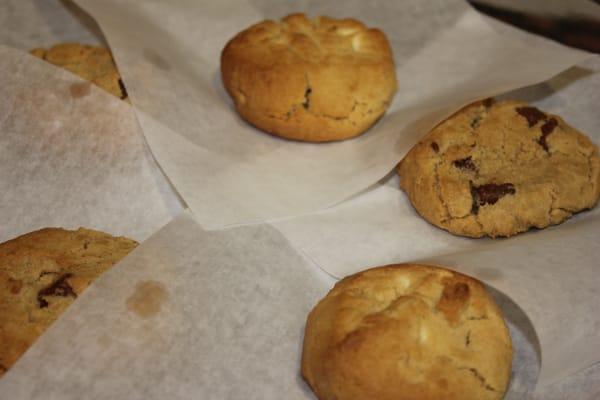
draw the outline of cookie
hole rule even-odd
[[[228,42],[221,54],[221,71],[223,84],[235,103],[236,110],[243,119],[261,130],[284,138],[312,142],[337,141],[357,136],[369,128],[385,112],[391,101],[397,87],[393,57],[387,38],[380,30],[368,28],[361,22],[351,19],[338,20],[322,16],[311,20],[302,14],[292,14],[277,22],[267,20],[254,25],[238,34]]]
[[[381,400],[497,400],[502,398],[509,382],[512,357],[512,347],[509,332],[499,309],[480,282],[467,276],[439,267],[411,264],[400,264],[370,269],[342,279],[310,312],[306,324],[302,358],[302,374],[320,400],[376,399]]]
[[[114,237],[101,232],[80,228],[77,232],[55,228],[47,228],[24,235],[0,245],[0,376],[9,368],[85,289],[89,284],[133,250],[138,245],[135,241],[122,237]]]
[[[57,44],[49,49],[38,48],[31,50],[31,54],[48,62],[54,65],[64,68],[86,80],[90,81],[99,87],[119,98],[123,99],[127,99],[127,93],[111,54],[107,48],[73,43]]]
[[[594,207],[600,195],[600,160],[597,147],[586,137],[557,116],[543,112],[523,102],[511,101],[494,102],[489,100],[467,106],[437,126],[409,152],[399,166],[400,186],[407,194],[418,213],[431,223],[452,233],[470,237],[507,237],[534,228],[541,228],[560,223],[579,211]]]

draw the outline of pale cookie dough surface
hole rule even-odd
[[[343,279],[318,303],[308,316],[305,334],[301,372],[320,400],[376,399],[381,400],[437,400],[502,399],[509,381],[512,357],[512,347],[509,333],[499,309],[480,282],[472,278],[443,268],[411,264],[403,264],[370,269]]]
[[[2,376],[33,343],[60,315],[92,281],[127,255],[138,244],[134,241],[123,237],[114,237],[101,232],[81,228],[75,232],[56,228],[47,228],[24,235],[0,245],[0,376]]]
[[[311,21],[302,14],[293,14],[278,22],[267,20],[252,26],[235,36],[225,47],[221,56],[221,70],[224,86],[233,99],[238,113],[248,122],[266,132],[286,138],[305,141],[318,142],[340,140],[355,136],[365,131],[383,114],[389,105],[396,89],[395,68],[390,46],[384,34],[376,29],[370,29],[360,22],[350,19],[338,20],[320,16]]]
[[[431,223],[455,234],[472,237],[491,236],[510,236],[534,228],[542,228],[563,222],[576,212],[594,207],[600,195],[600,160],[597,147],[584,135],[565,123],[560,117],[545,113],[524,103],[513,101],[494,102],[486,101],[472,104],[440,124],[409,152],[398,168],[402,188],[408,195],[417,212]]]
[[[31,54],[44,60],[52,64],[63,68],[93,83],[101,88],[117,97],[123,99],[127,99],[127,93],[119,74],[111,54],[109,50],[102,47],[71,43],[65,43],[56,45],[47,50],[42,48],[38,48],[31,50]]]

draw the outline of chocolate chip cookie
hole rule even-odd
[[[56,45],[47,50],[42,48],[38,48],[31,50],[31,54],[44,60],[54,65],[64,68],[86,80],[90,81],[101,88],[117,97],[123,99],[127,99],[127,92],[118,72],[116,65],[109,50],[103,47],[94,46],[72,43],[65,43]]]
[[[351,138],[365,131],[384,113],[391,101],[397,87],[393,57],[387,38],[380,30],[367,28],[363,23],[352,19],[338,20],[322,16],[311,20],[302,14],[294,14],[283,18],[281,22],[267,20],[254,25],[238,34],[226,44],[221,56],[221,70],[224,86],[234,101],[237,113],[249,123],[266,132],[289,139],[313,142],[324,142]]]
[[[341,280],[315,307],[308,316],[305,332],[302,361],[302,374],[320,400],[372,399],[383,400],[409,399],[414,400],[501,400],[505,392],[510,378],[512,354],[511,339],[500,310],[478,280],[443,268],[416,264],[402,264],[369,269]]]
[[[455,234],[472,237],[491,236],[510,236],[534,227],[541,228],[560,223],[579,211],[594,207],[600,195],[600,160],[597,147],[583,134],[567,124],[558,116],[546,113],[525,103],[514,101],[495,102],[488,100],[470,105],[440,124],[410,151],[398,167],[402,188],[407,194],[418,213],[433,224]]]
[[[122,237],[114,237],[101,232],[80,228],[77,232],[55,228],[47,228],[24,235],[0,245],[0,377],[10,367],[83,291],[87,286],[105,271],[110,268],[136,247],[135,241]]]

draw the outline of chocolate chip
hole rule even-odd
[[[69,273],[61,276],[54,282],[49,286],[39,291],[37,295],[37,300],[40,308],[45,308],[50,304],[42,297],[49,296],[53,296],[70,297],[76,298],[77,294],[73,290],[66,280],[73,275]]]
[[[122,79],[119,78],[118,80],[118,84],[121,92],[121,99],[124,99],[128,97],[128,94],[123,82]]]
[[[487,204],[494,204],[502,197],[509,194],[515,194],[516,192],[514,185],[510,183],[498,184],[486,184],[479,186],[475,186],[471,184],[471,193],[473,201],[471,213],[477,214],[480,206]]]
[[[482,103],[484,107],[489,108],[494,104],[495,104],[495,100],[492,98],[488,98],[484,100],[483,99]]]
[[[439,147],[437,143],[436,142],[432,142],[431,145],[431,147],[435,153],[438,153],[439,151]]]
[[[547,145],[546,138],[549,134],[551,134],[558,124],[558,122],[555,118],[551,118],[541,126],[541,130],[542,134],[538,141],[539,144],[547,151],[549,150]]]
[[[482,117],[479,115],[472,119],[472,121],[470,123],[471,128],[477,128],[480,124]]]
[[[460,169],[464,169],[473,171],[477,171],[477,168],[473,162],[471,156],[470,156],[463,159],[454,160],[452,164],[456,167]]]
[[[309,87],[307,87],[304,94],[305,101],[302,104],[305,109],[308,109],[310,106],[310,96],[312,92],[312,89]]]
[[[40,297],[38,293],[38,298],[37,298],[39,306],[39,308],[46,308],[49,304],[46,300]]]
[[[527,119],[530,128],[535,125],[541,120],[546,120],[547,118],[546,114],[545,114],[538,109],[534,107],[516,107],[516,112]]]
[[[552,118],[546,122],[541,128],[542,133],[546,136],[550,134],[558,124],[557,120],[554,118]]]

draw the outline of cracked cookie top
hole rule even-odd
[[[48,62],[56,66],[61,67],[75,74],[84,79],[89,81],[120,99],[127,99],[127,92],[118,72],[116,65],[109,50],[103,47],[93,46],[74,43],[65,43],[56,45],[48,49],[38,48],[31,50],[31,54]]]
[[[305,333],[302,361],[302,374],[320,399],[437,400],[501,399],[507,387],[511,371],[512,349],[509,333],[500,311],[479,281],[464,275],[439,267],[409,264],[373,268],[343,279],[317,304],[308,317]]]
[[[510,236],[534,228],[542,228],[562,222],[577,212],[594,207],[600,196],[600,160],[597,147],[584,135],[564,122],[560,117],[546,113],[525,103],[514,101],[495,102],[488,100],[467,106],[437,126],[418,144],[413,148],[399,165],[400,185],[408,195],[417,212],[430,222],[455,234],[472,237],[491,236]]]
[[[360,22],[352,19],[338,20],[326,17],[318,17],[311,20],[302,14],[292,14],[278,22],[267,20],[252,26],[238,34],[227,43],[221,55],[221,70],[224,86],[234,101],[236,109],[245,120],[262,130],[285,138],[316,142],[340,140],[355,136],[365,131],[384,113],[390,102],[396,89],[395,67],[390,47],[385,35],[377,29],[370,29]]]
[[[128,254],[137,245],[136,241],[121,237],[114,237],[101,232],[80,228],[77,232],[55,228],[47,228],[24,235],[4,243],[0,244],[0,344],[0,377],[62,313],[90,283]]]

